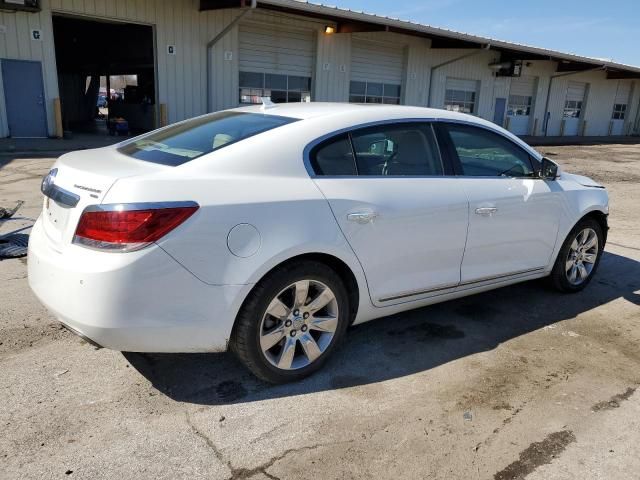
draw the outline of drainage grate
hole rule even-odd
[[[12,234],[0,238],[0,258],[17,258],[26,256],[29,238],[29,234],[18,233]]]

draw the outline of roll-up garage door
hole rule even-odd
[[[586,83],[574,82],[569,82],[567,90],[567,94],[566,99],[568,101],[572,101],[583,102],[586,92]]]
[[[579,82],[568,82],[567,90],[563,114],[564,127],[563,131],[566,136],[578,135],[580,120],[582,117],[585,105],[584,102],[588,84]]]
[[[511,82],[507,114],[509,118],[509,130],[518,135],[525,135],[529,133],[530,116],[532,112],[536,85],[536,77],[528,76],[511,78]]]
[[[405,58],[403,46],[386,45],[353,38],[351,54],[351,70],[350,101],[355,102],[378,103],[400,103],[402,82],[404,75]]]
[[[290,29],[255,23],[242,23],[239,28],[239,71],[240,103],[259,103],[261,96],[271,97],[274,102],[309,101],[315,56],[315,30]]]
[[[477,101],[479,85],[479,81],[475,80],[463,79],[448,77],[446,81],[446,85],[444,106],[448,110],[457,111],[470,114],[477,113]]]
[[[627,115],[627,110],[631,92],[631,83],[629,82],[619,81],[616,92],[616,95],[614,101],[612,116],[610,134],[613,135],[624,135],[624,126]]]

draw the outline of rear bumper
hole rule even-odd
[[[98,345],[115,350],[141,352],[197,352],[226,350],[234,320],[242,298],[250,286],[211,286],[200,281],[160,248],[154,245],[136,252],[122,253],[100,252],[72,245],[65,246],[61,253],[51,246],[38,219],[30,236],[28,259],[29,285],[39,299],[65,325]]]

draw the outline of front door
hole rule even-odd
[[[524,149],[508,138],[480,127],[451,124],[441,131],[449,133],[444,142],[450,146],[449,152],[456,163],[461,182],[469,201],[469,227],[465,251],[461,269],[461,283],[468,283],[507,276],[540,272],[549,264],[555,244],[559,221],[559,212],[553,189],[553,183],[537,178],[533,162],[537,162]]]
[[[1,59],[1,65],[6,109],[10,136],[15,137],[47,137],[47,126],[41,63],[36,61],[11,60]]]
[[[442,290],[455,287],[460,281],[460,267],[464,250],[468,219],[468,202],[457,178],[443,174],[450,173],[442,163],[431,125],[424,123],[397,123],[359,129],[347,135],[333,139],[312,151],[312,165],[315,161],[316,183],[327,199],[340,227],[363,267],[373,304],[382,306],[414,300],[435,294]],[[349,162],[355,151],[355,165],[344,170],[345,158]]]

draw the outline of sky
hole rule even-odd
[[[398,18],[468,33],[576,54],[613,60],[617,62],[640,66],[640,0],[433,0],[311,0],[315,3],[321,3]]]

